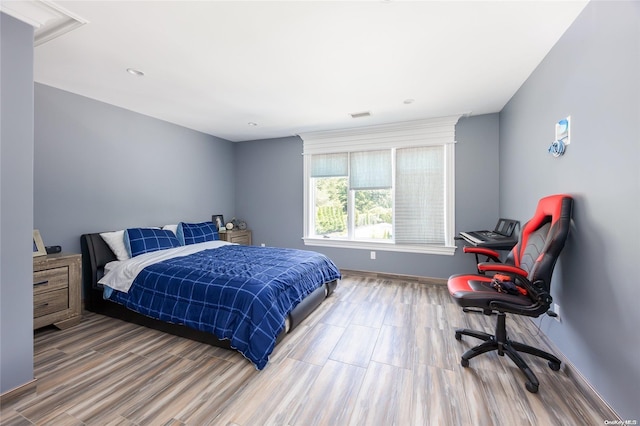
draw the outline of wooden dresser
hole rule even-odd
[[[73,326],[79,323],[81,319],[81,254],[58,253],[44,256],[33,257],[33,277],[34,319],[33,328],[35,329],[52,324],[61,329]]]
[[[252,234],[250,230],[226,230],[228,231],[219,233],[219,239],[225,241],[245,245],[252,245]]]

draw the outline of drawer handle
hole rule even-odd
[[[45,280],[43,281],[37,282],[32,285],[36,286],[45,285],[49,283],[49,280]]]
[[[36,308],[40,308],[49,306],[49,304],[47,301],[46,303],[38,305]]]

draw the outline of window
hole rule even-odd
[[[454,194],[454,140],[457,116],[341,131],[323,132],[301,135],[304,141],[305,175],[305,244],[428,253],[453,254],[456,248],[453,242]]]
[[[357,240],[392,240],[392,234],[392,163],[390,150],[330,154],[317,154],[311,156],[310,190],[313,195],[310,208],[314,212],[311,216],[310,236],[318,238],[331,238]]]

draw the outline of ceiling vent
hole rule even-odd
[[[6,2],[4,1],[0,3],[0,11],[1,11],[34,27],[34,46],[38,46],[59,36],[77,28],[89,22],[62,7],[50,1],[14,1]]]
[[[360,118],[372,116],[370,111],[364,111],[366,112],[350,113],[350,116],[353,118]]]

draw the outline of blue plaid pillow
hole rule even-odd
[[[185,245],[187,245],[209,241],[218,240],[219,236],[218,232],[215,226],[212,222],[192,223],[187,223],[181,222],[178,227],[177,232],[178,239]]]
[[[182,246],[176,236],[172,231],[152,228],[130,228],[125,231],[124,242],[125,240],[125,246],[131,257],[146,253],[152,252],[164,249]]]

